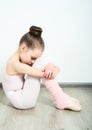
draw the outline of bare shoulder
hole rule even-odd
[[[6,72],[10,75],[18,74],[15,72],[15,68],[19,61],[18,61],[14,59],[9,59],[6,65]]]
[[[17,74],[15,70],[17,64],[19,64],[19,59],[17,51],[8,59],[6,66],[6,72],[10,75],[12,75]]]

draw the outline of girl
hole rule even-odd
[[[71,97],[63,92],[63,91],[56,81],[54,80],[59,71],[59,68],[56,66],[50,63],[49,63],[42,68],[38,67],[41,63],[41,58],[40,58],[44,50],[44,42],[41,36],[42,32],[42,30],[40,27],[32,26],[31,25],[29,32],[23,35],[20,41],[18,49],[16,51],[8,61],[6,65],[4,76],[3,84],[3,88],[5,93],[7,97],[15,108],[22,109],[26,109],[30,108],[35,107],[39,93],[40,89],[40,80],[41,78],[43,82],[47,89],[51,94],[55,103],[57,109],[68,109],[76,111],[80,111],[82,109],[78,100]]]

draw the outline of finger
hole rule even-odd
[[[49,72],[48,78],[50,79],[52,77],[52,73],[54,72],[51,72],[53,71]]]
[[[51,79],[52,77],[52,73],[54,72],[51,71],[50,70],[46,76],[46,78]]]
[[[47,78],[48,78],[48,73],[46,69],[44,72],[44,77]]]
[[[51,74],[51,80],[53,77],[53,71]]]
[[[48,70],[45,70],[45,77],[48,78],[49,72]]]

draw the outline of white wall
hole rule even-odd
[[[4,66],[6,61],[10,56],[16,49],[18,47],[18,43],[21,37],[24,33],[28,31],[28,29],[31,25],[35,25],[40,26],[43,28],[43,37],[45,42],[46,48],[45,52],[44,54],[49,57],[51,57],[52,61],[59,66],[60,66],[61,70],[61,71],[56,79],[60,82],[92,82],[92,28],[92,1],[90,0],[45,0],[47,1],[39,0],[40,1],[34,0],[7,0],[9,1],[4,0],[0,2],[0,81],[2,81],[2,75]]]

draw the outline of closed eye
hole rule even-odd
[[[34,57],[31,57],[31,60],[36,60],[38,58]]]

